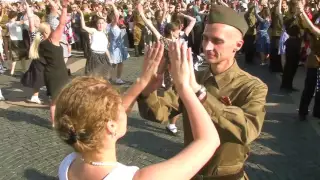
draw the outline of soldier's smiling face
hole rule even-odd
[[[240,50],[240,47],[241,49],[243,43],[242,36],[241,32],[237,29],[231,26],[223,24],[217,23],[213,23],[215,24],[207,24],[205,27],[203,35],[202,45],[206,59],[210,64],[218,64],[224,61],[233,61],[236,51]]]

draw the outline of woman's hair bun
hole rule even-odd
[[[61,140],[62,138],[67,144],[72,145],[78,141],[78,139],[79,139],[73,124],[72,121],[68,115],[64,115],[57,121],[59,122],[57,128],[58,131],[64,133],[60,133]]]

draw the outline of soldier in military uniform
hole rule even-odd
[[[256,30],[256,24],[257,22],[256,17],[254,11],[254,0],[250,0],[249,4],[248,5],[248,10],[245,14],[244,16],[249,28],[244,37],[244,45],[245,59],[247,63],[253,63],[254,59],[255,52],[255,48]]]
[[[272,27],[271,34],[271,42],[270,63],[269,68],[271,72],[282,72],[281,56],[280,56],[278,52],[279,50],[279,42],[282,31],[283,22],[282,20],[282,16],[279,9],[281,7],[277,2],[274,7],[271,10],[271,29]]]
[[[193,179],[200,179],[225,180],[230,179],[235,180],[248,179],[244,171],[244,165],[249,153],[249,144],[257,138],[261,131],[265,115],[265,105],[268,88],[261,80],[240,69],[235,59],[234,59],[236,52],[240,50],[243,44],[243,38],[248,28],[248,26],[244,18],[239,16],[237,12],[228,7],[217,5],[212,5],[208,20],[204,30],[202,45],[209,67],[203,71],[198,72],[190,79],[190,84],[194,92],[209,114],[218,131],[221,141],[221,145],[217,150],[215,154],[209,161],[197,174]],[[143,117],[148,119],[156,116],[162,114],[162,109],[165,104],[157,99],[149,95],[157,88],[161,81],[157,76],[147,87],[142,93],[138,99],[140,113]],[[180,101],[178,110],[182,112],[184,125],[184,141],[185,145],[189,145],[193,138],[187,113]],[[170,57],[172,62],[172,55]]]
[[[143,39],[145,28],[145,24],[138,11],[136,10],[134,10],[133,13],[133,22],[134,20],[133,35],[134,42],[135,56],[138,57],[140,55],[142,55],[142,50],[144,46],[144,37]]]

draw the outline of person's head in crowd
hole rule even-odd
[[[102,13],[103,16],[108,16],[108,9],[107,8],[103,8]]]
[[[95,3],[94,3],[90,5],[92,6],[91,7],[94,12],[99,12],[99,5]]]
[[[271,19],[271,14],[269,9],[265,7],[264,7],[261,12],[260,14],[263,19],[270,21]]]
[[[200,7],[200,6],[202,2],[202,0],[195,0],[194,3],[196,6]]]
[[[43,40],[48,39],[51,33],[51,28],[49,24],[44,22],[45,23],[41,23],[38,28],[38,31],[32,43],[31,44],[29,51],[29,58],[33,60],[39,58],[39,52],[38,54],[39,45],[41,41],[41,36]]]
[[[235,11],[231,8],[219,5],[213,5],[208,16],[208,21],[205,27],[203,34],[202,46],[206,59],[209,63],[221,68],[226,67],[231,67],[230,63],[233,63],[236,52],[240,50],[244,42],[243,38],[248,28],[248,26],[243,16],[241,16]]]
[[[8,15],[8,19],[11,21],[13,21],[17,20],[18,15],[17,11],[9,11]]]
[[[105,30],[106,26],[106,19],[102,17],[98,16],[97,15],[96,28],[98,31],[102,31]]]
[[[248,12],[253,12],[255,7],[255,0],[250,0],[248,4]]]
[[[125,10],[129,9],[128,8],[127,4],[123,4],[122,8]]]
[[[41,2],[39,2],[38,5],[40,11],[44,11],[46,8],[46,7],[45,3]]]
[[[81,9],[83,11],[87,11],[89,8],[88,4],[82,4]]]
[[[72,12],[77,12],[78,10],[78,5],[76,4],[72,4],[71,7]]]
[[[289,10],[292,15],[297,15],[298,11],[299,13],[298,8],[298,0],[291,0],[288,5],[289,5]]]
[[[206,11],[207,9],[207,4],[205,3],[201,3],[200,7],[200,11]]]
[[[181,22],[178,20],[176,20],[166,24],[164,30],[164,37],[169,39],[174,40],[178,39],[180,34],[181,28]]]
[[[18,7],[18,11],[21,13],[24,13],[26,10],[25,5],[21,3],[20,3]]]
[[[175,7],[175,11],[176,13],[181,12],[182,7],[180,6],[182,6],[181,3],[177,3]]]
[[[192,10],[193,6],[193,3],[192,5],[191,3],[187,5],[187,11],[188,15],[191,15],[192,17],[193,13],[193,8]]]
[[[310,6],[306,5],[304,6],[304,10],[308,15],[308,13],[312,13],[311,12]]]
[[[128,4],[127,6],[128,12],[129,10],[133,11],[132,4]]]
[[[103,79],[95,77],[79,77],[74,79],[62,89],[57,99],[55,117],[55,128],[59,136],[64,142],[70,146],[85,159],[91,159],[95,160],[100,153],[107,150],[114,150],[118,139],[124,136],[127,130],[127,115],[122,104],[121,95],[114,89],[110,83]]]
[[[132,9],[128,9],[127,12],[127,16],[131,16],[133,14],[133,10]]]
[[[104,8],[102,4],[99,3],[98,6],[97,10],[98,12],[102,12]]]
[[[169,6],[169,12],[170,14],[174,13],[175,9],[175,3],[170,3]]]
[[[289,7],[288,6],[287,1],[283,0],[285,1],[282,1],[281,8],[282,13],[283,12],[287,12]]]
[[[11,10],[14,11],[18,11],[18,4],[16,3],[12,3],[11,6]]]
[[[159,23],[161,23],[162,17],[164,12],[162,10],[158,10],[156,11],[154,17],[155,15],[155,20]]]

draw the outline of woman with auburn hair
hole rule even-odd
[[[186,43],[180,48],[173,49],[172,47],[181,47],[180,42],[170,44],[172,50],[170,53],[171,67],[172,74],[177,91],[188,113],[194,139],[192,143],[175,156],[165,161],[139,169],[137,166],[127,166],[117,162],[116,151],[116,141],[125,135],[127,126],[127,114],[138,95],[144,90],[147,91],[151,88],[145,89],[151,79],[154,78],[159,79],[155,75],[158,71],[158,67],[163,55],[164,47],[158,42],[148,49],[145,57],[141,75],[136,82],[127,92],[122,98],[108,81],[94,77],[79,77],[75,79],[62,90],[57,100],[57,107],[55,117],[55,126],[59,136],[66,143],[72,147],[75,151],[64,158],[59,168],[59,180],[91,179],[118,180],[158,180],[169,179],[180,180],[191,179],[203,166],[212,156],[220,143],[218,134],[207,112],[193,91],[189,83],[191,78],[194,76],[192,69],[191,50],[187,51]]]

